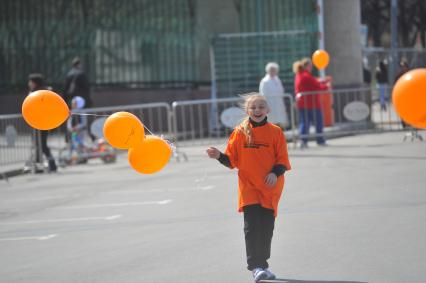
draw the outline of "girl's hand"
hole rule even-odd
[[[270,187],[274,187],[277,181],[277,175],[276,177],[275,173],[269,173],[265,178],[265,184]]]
[[[206,151],[208,155],[210,158],[219,159],[220,155],[220,151],[217,148],[211,147],[206,150]]]

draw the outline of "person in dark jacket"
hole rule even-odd
[[[64,94],[64,100],[66,101],[70,108],[72,108],[72,100],[76,97],[80,97],[84,99],[85,103],[84,108],[91,108],[93,105],[90,95],[90,83],[88,78],[86,74],[83,69],[81,60],[79,57],[75,57],[72,61],[72,67],[66,76]],[[65,134],[65,139],[67,143],[70,139],[68,133]],[[97,138],[90,133],[90,137],[93,141]],[[88,119],[88,127],[90,127],[91,119]]]
[[[35,130],[35,137],[36,159],[36,163],[42,163],[42,158],[41,153],[44,154],[48,162],[48,167],[50,172],[56,172],[57,168],[55,160],[51,153],[50,149],[47,144],[48,132],[47,130]],[[43,76],[40,74],[34,73],[29,75],[28,81],[28,85],[30,93],[35,91],[47,89],[45,86]]]
[[[401,60],[399,66],[400,64],[400,70],[396,76],[394,80],[394,85],[397,82],[400,77],[410,70],[410,68],[406,60],[402,59]]]
[[[71,102],[74,97],[78,96],[82,97],[85,101],[85,108],[89,108],[92,107],[92,101],[90,97],[90,84],[87,76],[82,67],[81,59],[77,57],[72,60],[72,67],[66,76],[64,94],[64,98],[67,103],[71,108]]]
[[[386,62],[383,60],[381,61],[380,61],[379,65],[376,69],[375,77],[376,79],[379,92],[381,110],[386,111],[387,108],[386,103],[388,99],[387,90],[388,92],[388,77],[387,66]]]
[[[400,70],[396,76],[394,80],[394,85],[398,80],[401,76],[402,76],[407,72],[411,69],[410,68],[406,60],[402,59],[401,58],[400,65]],[[404,129],[408,126],[407,125],[401,118],[401,124]]]

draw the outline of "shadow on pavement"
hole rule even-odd
[[[357,155],[335,154],[308,154],[310,153],[304,154],[297,154],[294,153],[290,156],[297,157],[305,157],[310,158],[314,157],[319,158],[331,158],[352,159],[390,159],[395,160],[393,159],[410,160],[426,160],[426,157],[416,156],[394,156],[388,155],[390,156],[384,155]]]
[[[367,283],[369,282],[353,281],[331,281],[313,280],[304,280],[286,279],[280,279],[278,278],[274,280],[260,280],[259,283]]]

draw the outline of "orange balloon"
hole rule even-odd
[[[170,159],[172,151],[168,143],[160,138],[153,136],[147,136],[145,140],[140,144],[135,147],[130,148],[128,152],[128,160],[132,168],[136,171],[140,173],[147,174],[151,174],[159,171],[167,164]]]
[[[70,114],[69,108],[64,100],[57,93],[47,90],[39,90],[31,93],[24,99],[22,106],[22,114],[25,121],[32,127],[41,130],[49,130],[57,127],[67,120]]]
[[[329,54],[324,50],[320,50],[322,49],[315,51],[312,56],[312,61],[315,66],[319,69],[322,69],[326,67],[329,63]]]
[[[392,100],[397,112],[404,121],[414,127],[419,128],[426,128],[426,68],[421,68],[412,70],[406,73],[399,78],[394,87],[392,94]]]
[[[131,147],[135,146],[140,143],[144,140],[144,127],[141,121],[134,114],[127,112],[116,112],[109,116],[106,120],[103,127],[103,133],[105,138],[111,146],[120,149],[127,149]]]

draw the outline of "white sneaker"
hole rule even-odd
[[[266,277],[267,280],[272,280],[276,279],[276,275],[273,273],[268,269],[264,269],[264,271],[267,275],[267,279]]]
[[[255,282],[259,282],[260,280],[267,279],[268,277],[267,273],[261,268],[256,268],[252,270],[253,277],[255,281]]]

